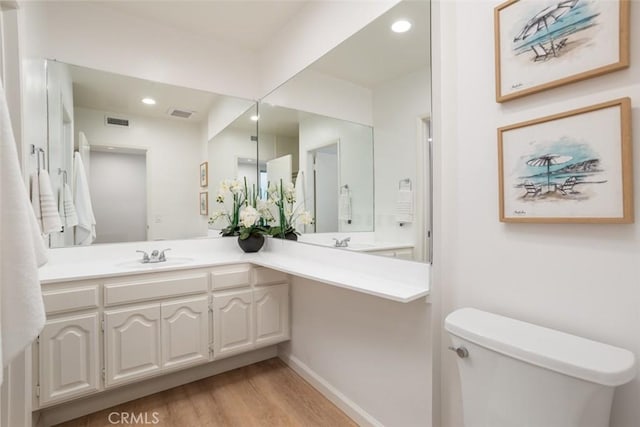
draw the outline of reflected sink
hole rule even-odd
[[[172,257],[163,262],[151,263],[142,263],[139,259],[121,262],[116,264],[116,267],[130,269],[150,270],[165,267],[172,267],[189,264],[194,261],[194,258],[184,257]]]

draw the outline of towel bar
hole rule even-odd
[[[40,148],[36,148],[34,144],[31,144],[31,153],[32,155],[37,154],[37,173],[39,174],[41,169],[40,160],[40,153],[42,153],[42,168],[46,170],[46,153],[44,149]]]
[[[407,183],[409,186],[409,190],[413,189],[412,188],[412,183],[410,179],[411,178],[406,178],[399,181],[399,189],[401,189],[403,183]]]

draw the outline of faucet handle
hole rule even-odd
[[[165,252],[171,250],[171,248],[166,248],[161,251],[159,257],[159,261],[166,261],[166,259]]]
[[[136,250],[137,253],[142,253],[143,255],[143,257],[142,262],[144,263],[149,262],[150,259],[148,253],[144,251],[140,250]]]
[[[343,242],[350,242],[351,238],[349,237],[345,237],[347,238],[343,239]]]

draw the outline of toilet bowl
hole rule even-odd
[[[627,350],[509,318],[471,308],[463,308],[450,313],[445,320],[445,327],[452,339],[452,357],[456,357],[460,374],[465,427],[608,427],[612,400],[615,387],[630,381],[635,375],[635,356]]]

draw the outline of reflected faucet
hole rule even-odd
[[[153,250],[150,256],[147,252],[140,250],[135,251],[143,254],[143,259],[142,257],[141,263],[151,263],[166,262],[166,257],[165,252],[172,249],[168,248],[161,251]]]
[[[343,238],[345,239],[340,240],[336,238],[332,238],[335,242],[334,247],[348,247],[348,242],[350,242],[350,237]]]

